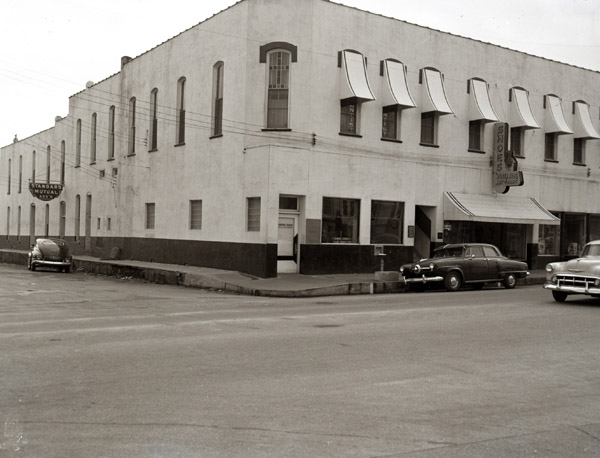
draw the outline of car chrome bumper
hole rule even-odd
[[[588,294],[593,295],[600,295],[600,288],[594,287],[588,288],[575,286],[563,285],[559,285],[552,283],[546,283],[542,286],[546,289],[564,292],[567,293]]]
[[[61,267],[68,267],[72,265],[71,261],[64,262],[66,261],[53,261],[41,260],[37,260],[33,259],[31,263],[32,265],[37,266]]]
[[[439,282],[444,280],[444,278],[440,276],[429,277],[424,275],[420,276],[422,277],[403,277],[405,283],[422,283]]]

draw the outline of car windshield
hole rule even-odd
[[[451,247],[438,250],[437,249],[434,253],[434,258],[462,257],[463,253],[463,247],[458,246],[460,247]]]
[[[589,245],[585,246],[581,256],[583,257],[587,257],[600,256],[600,244],[596,244],[592,245]]]

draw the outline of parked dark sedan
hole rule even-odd
[[[515,288],[518,278],[524,278],[529,274],[527,264],[523,262],[509,259],[503,256],[496,246],[488,244],[481,244],[467,243],[465,244],[449,244],[435,250],[432,258],[424,259],[417,263],[407,264],[401,267],[400,272],[409,288],[416,290],[423,289],[425,284],[431,283],[438,284],[442,283],[448,291],[456,291],[466,284],[470,285],[477,289],[481,289],[485,283],[495,283],[502,282],[506,288]]]
[[[66,241],[60,239],[40,238],[31,247],[28,257],[27,266],[29,270],[35,271],[37,267],[55,267],[65,272],[70,272],[73,264],[70,250]]]

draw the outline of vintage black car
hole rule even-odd
[[[579,258],[568,260],[570,261],[550,263],[546,267],[546,281],[543,288],[551,290],[554,298],[557,302],[564,302],[570,294],[583,294],[595,297],[600,297],[600,239],[586,244]]]
[[[417,263],[407,264],[401,267],[400,272],[409,288],[413,290],[422,290],[426,284],[443,284],[448,291],[456,291],[466,284],[476,289],[481,289],[485,283],[496,283],[501,282],[507,288],[515,288],[518,278],[524,278],[529,274],[527,264],[523,262],[506,258],[501,253],[495,245],[476,243],[466,243],[464,244],[449,244],[435,250],[432,258],[424,259]]]
[[[31,250],[28,254],[27,266],[29,270],[35,271],[37,267],[54,267],[65,272],[70,272],[73,264],[72,257],[67,242],[61,239],[40,238],[31,246]]]

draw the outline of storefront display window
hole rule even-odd
[[[589,220],[588,241],[600,240],[600,215],[590,215]]]
[[[562,223],[563,229],[561,235],[561,255],[571,257],[578,256],[586,242],[585,237],[585,215],[569,214],[564,214]]]
[[[359,224],[360,200],[356,199],[348,199],[324,197],[323,202],[322,229],[322,243],[359,243]]]
[[[538,251],[539,255],[546,255],[559,256],[559,251],[560,231],[558,225],[539,225]]]
[[[402,235],[404,206],[404,202],[380,201],[372,201],[371,208],[371,228],[370,243],[375,244],[402,244]]]

